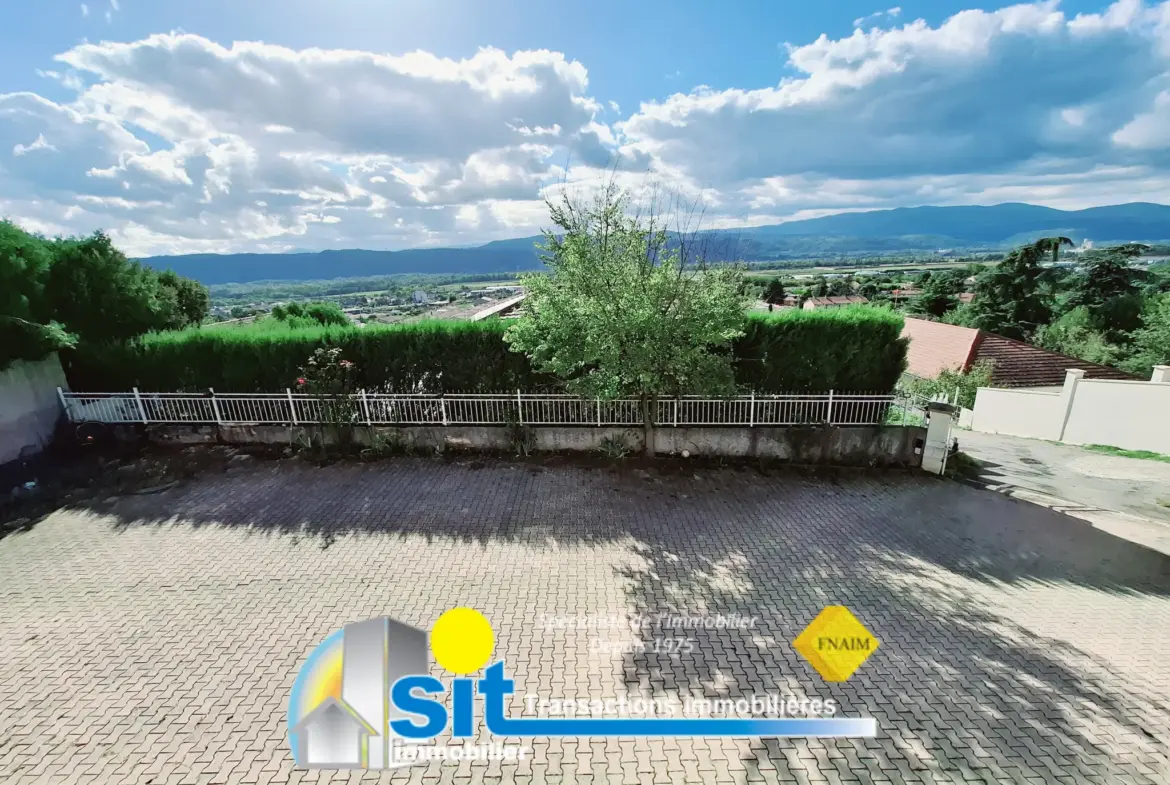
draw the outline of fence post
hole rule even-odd
[[[755,416],[755,409],[756,397],[753,389],[751,396],[750,408],[749,423],[749,427],[754,427]]]
[[[223,423],[217,399],[216,398],[214,388],[209,388],[213,410],[216,418],[217,425],[222,425]]]
[[[599,428],[602,423],[601,408],[601,400],[598,396],[597,401],[597,424]]]
[[[298,424],[293,396],[290,388],[286,388],[287,397],[290,409],[290,420],[292,425],[296,425]]]
[[[448,417],[445,402],[445,396],[441,396],[440,401],[442,424],[445,426],[449,425]]]
[[[833,425],[834,403],[834,391],[830,389],[828,399],[828,406],[827,425]]]
[[[678,428],[679,397],[678,399],[677,395],[674,401],[673,412],[673,423],[674,427]]]
[[[59,385],[56,389],[57,389],[58,398],[62,408],[62,411],[68,421],[72,421],[72,417],[62,389]]]
[[[909,397],[904,394],[901,399],[902,409],[902,426],[905,427],[908,419]]]
[[[518,409],[518,417],[519,423],[522,427],[524,425],[524,421],[523,414],[521,392],[518,388],[516,392],[516,397]]]
[[[368,404],[366,389],[361,389],[361,401],[366,424],[368,426],[372,425]]]
[[[144,406],[140,393],[137,387],[133,387],[133,391],[141,420],[143,424],[149,423]]]

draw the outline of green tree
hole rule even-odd
[[[779,277],[773,277],[767,284],[764,290],[764,300],[770,304],[776,305],[783,303],[786,295],[785,287]]]
[[[159,297],[165,297],[174,305],[169,327],[173,329],[181,329],[188,326],[198,326],[206,319],[210,310],[210,295],[207,287],[197,281],[177,275],[171,269],[158,274],[158,282],[162,290]]]
[[[608,399],[630,396],[642,400],[647,454],[654,454],[653,430],[657,397],[686,393],[725,394],[735,389],[729,349],[732,341],[742,334],[747,303],[739,293],[742,270],[732,265],[706,266],[698,234],[668,234],[653,209],[648,218],[629,215],[630,198],[611,183],[590,201],[566,197],[548,203],[553,230],[545,232],[542,257],[551,274],[524,276],[528,293],[523,316],[507,329],[506,337],[514,351],[526,353],[536,368],[564,378],[571,393]]]
[[[961,270],[947,270],[932,276],[925,281],[920,295],[910,300],[906,309],[910,313],[927,315],[939,318],[959,306],[958,296],[963,290],[965,276]]]
[[[1055,258],[1061,245],[1073,243],[1067,237],[1045,238],[1013,250],[1005,259],[978,279],[969,318],[972,326],[1019,340],[1027,340],[1042,326],[1048,323],[1052,315],[1051,302],[1044,289],[1046,274],[1040,263],[1049,253]]]
[[[828,282],[826,289],[828,296],[848,296],[853,294],[852,277],[836,278]]]
[[[1086,306],[1079,306],[1065,313],[1051,323],[1039,329],[1034,338],[1036,344],[1049,350],[1099,364],[1114,365],[1118,363],[1124,352],[1123,348],[1111,342],[1097,327],[1096,321],[1092,316]]]
[[[1103,250],[1088,257],[1080,274],[1074,278],[1066,305],[1072,309],[1085,308],[1093,323],[1093,328],[1115,339],[1119,339],[1141,326],[1142,298],[1142,283],[1148,276],[1145,271],[1130,267],[1129,260],[1140,255],[1149,247],[1138,244],[1128,244]]]
[[[330,302],[304,303],[294,302],[286,305],[276,305],[271,310],[271,316],[294,327],[307,327],[337,325],[344,326],[350,324],[350,320],[337,304]]]
[[[44,298],[45,283],[52,263],[52,254],[49,243],[42,238],[28,233],[8,221],[0,221],[0,370],[16,360],[36,360],[55,350],[74,345],[76,337],[64,329],[60,323],[52,320]]]
[[[1124,370],[1140,375],[1148,376],[1153,366],[1170,364],[1170,293],[1163,293],[1147,300],[1142,316],[1143,326],[1132,335],[1132,355],[1121,364]]]
[[[45,290],[46,307],[51,314],[82,341],[98,344],[125,340],[155,329],[164,329],[171,325],[174,303],[161,296],[156,273],[128,259],[112,243],[107,235],[98,232],[87,237],[59,239],[52,243],[54,259],[47,278]]]

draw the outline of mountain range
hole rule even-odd
[[[923,254],[945,249],[956,251],[986,251],[1007,249],[1043,236],[1065,235],[1077,242],[1089,239],[1097,245],[1128,242],[1164,243],[1170,239],[1170,205],[1135,203],[1066,211],[1018,202],[987,206],[914,207],[839,214],[772,225],[703,232],[708,258],[715,260],[765,261],[850,255]],[[267,280],[313,280],[418,273],[445,274],[475,274],[534,270],[542,266],[535,246],[540,236],[495,241],[475,247],[410,249],[394,251],[352,249],[278,254],[199,254],[142,258],[142,262],[157,269],[170,269],[209,285]]]

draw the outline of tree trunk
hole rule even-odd
[[[644,432],[644,457],[655,457],[654,413],[656,400],[656,396],[643,396],[642,400]]]

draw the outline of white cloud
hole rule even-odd
[[[1123,0],[1096,17],[1065,18],[1054,1],[1020,5],[992,12],[965,10],[933,28],[920,20],[897,28],[857,31],[837,41],[824,36],[809,44],[789,47],[789,64],[800,74],[771,87],[716,91],[703,88],[647,103],[617,127],[626,150],[650,155],[657,169],[717,189],[728,211],[866,204],[873,207],[971,200],[972,194],[952,185],[931,189],[929,183],[1003,174],[1029,184],[1039,168],[1072,176],[1105,167],[1125,183],[1138,168],[1165,192],[1170,159],[1159,152],[1170,147],[1170,107],[1160,95],[1170,87],[1170,61],[1161,50],[1168,4],[1153,8]],[[1116,184],[1079,195],[1082,205],[1109,190],[1130,201]],[[1054,185],[1047,191],[1037,190],[1028,201],[1071,196]]]
[[[1112,139],[1118,146],[1138,150],[1161,150],[1170,149],[1170,91],[1163,91],[1156,97],[1150,110],[1137,115],[1128,123],[1113,134]]]
[[[91,135],[84,148],[61,148],[69,167],[51,175],[28,168],[10,171],[14,183],[0,187],[0,197],[50,196],[64,204],[79,204],[136,253],[221,243],[254,248],[295,235],[298,244],[328,245],[351,231],[349,243],[407,245],[438,242],[461,231],[455,217],[461,206],[514,200],[537,201],[542,183],[560,172],[553,159],[609,158],[617,144],[607,128],[593,122],[602,105],[587,95],[586,68],[556,52],[481,50],[469,59],[453,60],[419,52],[398,56],[339,50],[295,50],[259,43],[238,43],[229,48],[193,35],[167,34],[128,43],[81,44],[56,58],[77,78],[75,99],[59,104],[32,94],[0,95],[0,145],[11,135],[22,150],[42,130],[55,142],[59,127]],[[478,225],[486,231],[506,231],[490,209]]]
[[[108,228],[131,253],[462,244],[532,233],[547,220],[542,198],[564,188],[590,188],[609,176],[633,188],[650,178],[705,202],[710,226],[755,225],[834,212],[917,204],[981,204],[1012,200],[1072,207],[1131,200],[1170,201],[1170,5],[1121,0],[1098,13],[1067,16],[1053,0],[988,11],[966,10],[933,27],[920,20],[903,24],[895,7],[866,18],[850,36],[787,46],[788,70],[725,91],[702,87],[643,103],[624,121],[617,103],[591,96],[586,65],[546,49],[508,53],[490,47],[457,59],[416,51],[399,55],[347,50],[295,49],[251,41],[226,46],[195,35],[169,33],[126,42],[83,43],[58,55],[50,99],[30,91],[0,94],[0,158],[0,212],[57,232]]]
[[[43,134],[38,134],[37,138],[31,143],[27,145],[23,145],[18,143],[13,147],[13,156],[22,156],[40,150],[46,150],[55,151],[58,149],[48,142]]]
[[[80,6],[80,10],[83,17],[89,17],[89,8],[87,4],[82,3]]]
[[[879,22],[885,19],[894,19],[900,16],[902,9],[896,6],[883,11],[878,11],[863,17],[858,18],[853,21],[853,27],[858,28],[863,27],[868,24]]]

